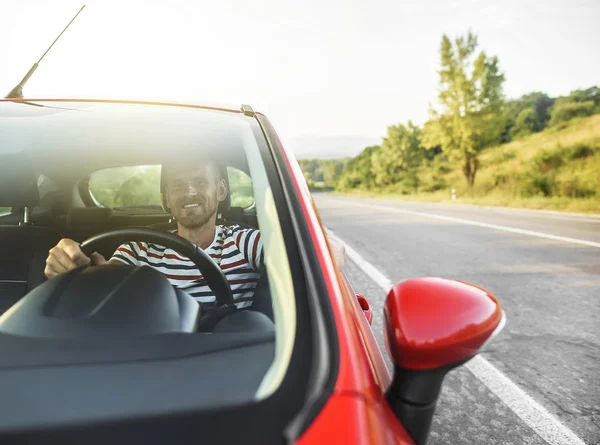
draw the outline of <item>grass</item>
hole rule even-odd
[[[366,198],[393,199],[408,201],[412,201],[455,204],[460,205],[474,205],[479,206],[502,207],[548,210],[553,210],[567,212],[595,214],[600,214],[600,207],[597,199],[578,199],[559,197],[516,197],[493,195],[489,195],[477,197],[469,196],[458,196],[457,200],[453,201],[450,195],[447,191],[439,191],[434,193],[401,195],[392,193],[377,193],[362,191],[353,191],[351,192],[336,192],[336,194]]]
[[[538,209],[546,209],[586,213],[600,213],[600,114],[585,118],[577,119],[509,143],[487,149],[480,156],[480,165],[473,189],[469,189],[460,169],[441,158],[419,170],[420,185],[417,193],[401,182],[377,191],[354,190],[344,193],[349,195],[424,201]],[[457,201],[451,201],[451,188],[457,191]]]

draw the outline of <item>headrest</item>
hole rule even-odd
[[[108,222],[112,215],[113,211],[109,208],[90,207],[88,208],[71,208],[67,217],[67,228],[72,229],[104,230],[108,228]]]
[[[240,207],[230,207],[225,216],[228,221],[233,222],[244,222],[245,218],[244,208]]]
[[[0,156],[0,207],[31,207],[36,206],[39,202],[39,192],[37,184],[37,177],[34,172],[29,159],[22,153],[2,153]]]

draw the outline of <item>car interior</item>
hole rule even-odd
[[[35,173],[15,157],[9,160],[3,157],[14,166],[10,170],[13,174],[0,176],[0,206],[11,210],[0,217],[0,245],[5,254],[0,256],[0,315],[15,304],[20,298],[46,280],[44,269],[49,250],[63,238],[70,238],[80,243],[94,235],[111,230],[129,227],[147,227],[165,231],[176,230],[177,224],[169,213],[153,208],[148,209],[144,212],[136,211],[132,212],[125,209],[115,210],[109,207],[100,207],[95,204],[88,187],[90,175],[86,175],[76,184],[72,184],[68,192],[57,190],[47,191],[43,188],[50,188],[51,179],[44,176],[36,178]],[[255,210],[232,206],[229,193],[226,200],[219,203],[217,224],[234,225],[250,228],[259,228]],[[269,296],[268,276],[263,266],[252,309],[273,317]],[[109,259],[117,246],[109,243],[102,246],[97,251]],[[79,194],[86,207],[75,207],[69,200],[71,190]],[[224,177],[229,189],[231,184],[226,173]]]

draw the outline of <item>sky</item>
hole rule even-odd
[[[0,92],[7,93],[23,76],[85,2],[86,8],[51,50],[25,88],[25,97],[71,97],[167,100],[197,103],[220,103],[237,106],[245,102],[267,114],[285,140],[312,140],[316,138],[349,137],[377,140],[386,134],[387,126],[410,120],[419,124],[426,121],[430,105],[436,101],[441,37],[444,33],[454,38],[471,30],[479,36],[480,47],[489,55],[498,55],[501,69],[506,74],[505,93],[510,99],[532,91],[542,91],[554,96],[600,84],[600,0],[408,0],[220,0],[216,1],[46,0],[0,1]]]

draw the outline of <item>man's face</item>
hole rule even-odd
[[[210,162],[203,162],[200,167],[181,166],[169,167],[167,171],[166,194],[167,204],[176,220],[184,227],[190,229],[201,227],[212,219],[214,223],[219,202],[224,200],[227,195],[227,188],[225,182],[220,176],[215,165]]]

